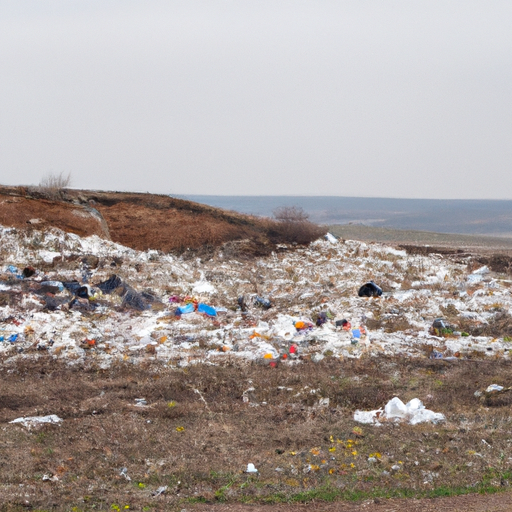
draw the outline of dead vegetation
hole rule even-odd
[[[131,509],[188,509],[192,502],[294,500],[300,493],[307,502],[309,493],[322,488],[341,495],[345,491],[368,496],[391,495],[395,492],[422,493],[440,488],[457,489],[485,484],[498,487],[509,486],[511,461],[508,457],[512,421],[508,413],[512,400],[512,394],[502,396],[498,402],[482,404],[473,393],[493,383],[510,386],[510,362],[499,360],[485,362],[410,360],[387,358],[344,361],[304,362],[299,373],[294,366],[280,365],[277,369],[259,365],[198,366],[180,369],[148,363],[137,366],[118,364],[105,371],[95,366],[94,361],[75,369],[42,356],[37,362],[28,360],[2,365],[0,410],[3,450],[0,461],[2,510],[15,510],[19,507],[60,510],[110,510],[127,506]],[[424,398],[427,407],[447,415],[447,424],[359,426],[351,419],[355,410],[379,408],[395,395],[405,401],[415,397]],[[64,419],[60,427],[51,425],[30,429],[7,423],[17,417],[56,414]],[[257,477],[242,473],[250,461],[260,470]],[[137,406],[136,398],[144,398],[147,405]],[[155,498],[156,491],[165,486],[167,491]],[[367,462],[371,455],[377,462]]]
[[[36,190],[45,198],[51,200],[57,200],[62,199],[64,189],[69,187],[71,184],[71,173],[66,174],[62,172],[58,174],[49,173],[42,178]]]

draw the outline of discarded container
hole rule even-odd
[[[358,293],[359,297],[378,297],[382,295],[382,289],[378,286],[372,281],[370,281],[364,285],[359,289]]]

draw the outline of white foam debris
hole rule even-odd
[[[28,428],[44,424],[60,424],[63,420],[55,414],[51,414],[53,415],[42,416],[24,417],[18,418],[8,423],[15,424],[19,423]]]
[[[372,411],[355,411],[354,416],[354,420],[361,423],[379,425],[386,421],[392,421],[396,422],[403,421],[407,421],[412,425],[426,422],[437,423],[445,421],[445,416],[441,413],[436,413],[426,408],[420,400],[415,398],[405,404],[396,396],[385,405],[384,409],[380,409]]]

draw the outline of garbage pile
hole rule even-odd
[[[178,257],[153,250],[141,252],[93,236],[84,238],[55,229],[23,231],[0,227],[0,355],[4,358],[39,357],[43,352],[74,362],[88,358],[107,368],[116,358],[136,362],[147,358],[178,366],[204,363],[219,364],[231,358],[261,362],[273,366],[296,363],[307,359],[377,357],[382,354],[454,360],[486,356],[509,358],[512,338],[505,336],[476,336],[459,328],[459,324],[488,325],[499,311],[511,311],[512,301],[508,280],[485,269],[472,270],[471,262],[454,262],[439,255],[412,255],[385,245],[339,240],[329,236],[308,246],[253,260],[234,261],[220,253],[210,258]]]

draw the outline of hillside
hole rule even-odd
[[[164,195],[151,194],[64,189],[51,194],[37,187],[12,187],[0,186],[0,224],[17,228],[38,227],[55,227],[80,236],[96,235],[138,250],[183,251],[187,249],[205,250],[231,242],[238,242],[229,249],[238,254],[260,255],[269,254],[277,242],[309,242],[321,235],[322,231],[311,223],[301,224],[299,237],[291,238],[282,224],[269,219],[250,216]]]

